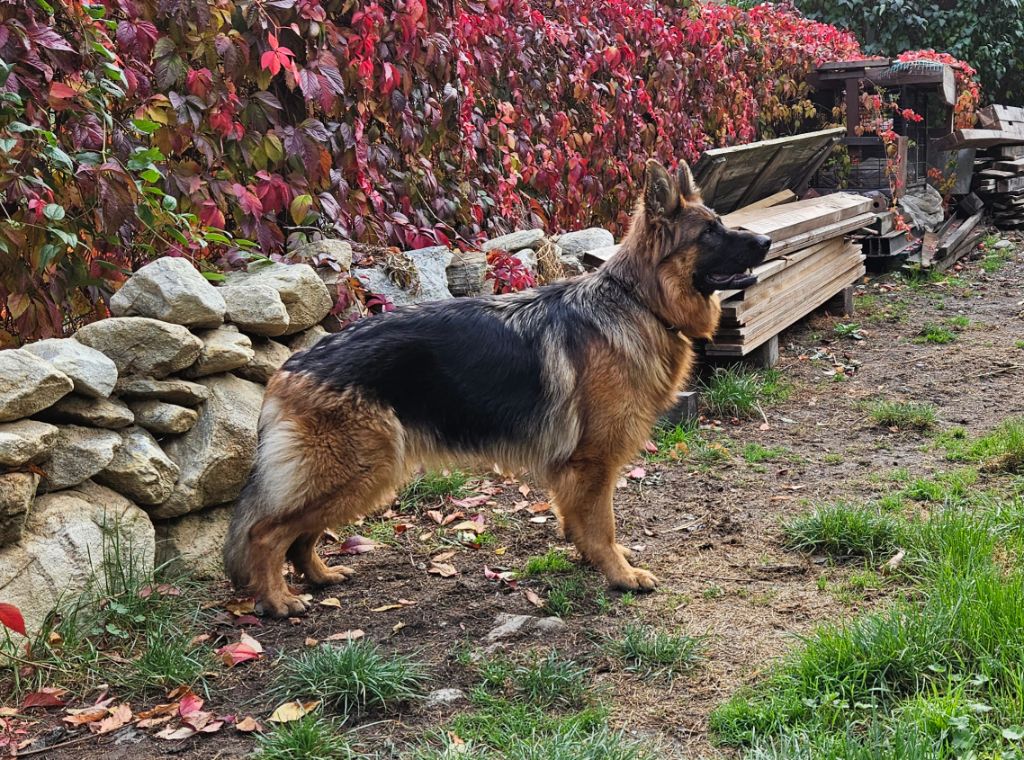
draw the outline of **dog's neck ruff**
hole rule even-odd
[[[633,285],[622,280],[615,275],[609,272],[603,272],[602,275],[615,284],[627,294],[633,301],[655,318],[666,331],[675,334],[682,333],[682,328],[673,324],[666,320],[652,309],[638,293]]]

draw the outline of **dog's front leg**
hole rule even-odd
[[[567,538],[573,542],[584,558],[598,568],[605,576],[612,588],[627,590],[652,590],[658,584],[658,578],[648,571],[633,567],[628,563],[629,550],[617,544],[612,500],[617,471],[604,463],[590,462],[573,463],[555,479],[552,488],[562,527]]]

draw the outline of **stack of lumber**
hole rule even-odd
[[[771,236],[773,242],[765,262],[751,271],[759,278],[756,284],[742,291],[725,291],[719,294],[722,302],[722,319],[714,340],[706,345],[705,354],[716,357],[743,357],[820,306],[865,274],[864,259],[859,244],[847,241],[846,235],[875,221],[871,198],[848,193],[836,193],[768,208],[747,208],[722,217],[725,226]]]
[[[992,105],[978,110],[978,121],[981,128],[973,129],[959,129],[935,141],[934,148],[938,150],[951,150],[963,148],[981,148],[1024,143],[1024,108],[998,105]]]
[[[1014,228],[1024,226],[1024,145],[1004,145],[988,149],[976,158],[973,189],[984,201],[995,224],[1003,228]],[[1024,117],[1024,109],[1013,109],[1021,110]]]

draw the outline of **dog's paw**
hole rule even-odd
[[[633,559],[634,554],[632,550],[625,546],[621,544],[616,544],[616,548],[618,551],[627,562]]]
[[[265,598],[256,604],[256,611],[260,614],[277,618],[290,617],[304,615],[309,605],[297,596],[291,595],[281,595],[283,596]]]
[[[346,566],[334,566],[325,569],[314,576],[307,576],[307,579],[311,585],[318,586],[324,586],[342,583],[355,574],[354,570]]]
[[[642,569],[630,567],[627,572],[613,578],[609,578],[609,584],[613,589],[625,591],[653,591],[659,583],[659,579],[652,573]]]

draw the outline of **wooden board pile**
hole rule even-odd
[[[846,240],[848,234],[875,221],[871,198],[848,193],[836,193],[824,196],[767,208],[760,204],[723,216],[726,226],[771,236],[773,242],[765,263],[752,270],[759,282],[743,291],[725,291],[721,293],[722,319],[714,340],[705,346],[706,355],[714,357],[743,357],[820,306],[865,275],[864,258],[859,244]]]
[[[955,150],[963,148],[983,148],[1004,145],[1024,144],[1024,108],[998,105],[990,105],[978,111],[979,128],[971,129],[958,129],[935,141],[933,147],[937,150]]]
[[[1000,106],[990,106],[980,111],[987,114],[986,118],[989,124],[994,118],[1005,129],[1019,129],[1021,136],[1018,144],[1004,144],[979,152],[975,160],[974,190],[984,201],[995,224],[1003,228],[1015,228],[1024,226],[1024,108]]]

